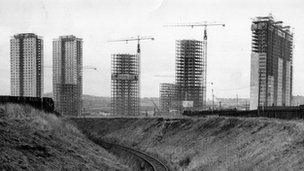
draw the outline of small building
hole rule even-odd
[[[176,89],[175,84],[171,83],[161,83],[160,86],[160,109],[162,113],[169,113],[170,111],[174,109],[174,104],[176,100]]]

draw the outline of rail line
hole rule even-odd
[[[109,146],[118,148],[129,153],[131,153],[135,156],[141,159],[153,169],[153,171],[170,171],[169,167],[165,164],[156,158],[149,155],[140,151],[127,147],[120,145],[112,143],[110,143],[102,141],[94,141],[97,143],[102,146]]]

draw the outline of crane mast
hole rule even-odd
[[[97,67],[93,66],[85,66],[81,67],[84,69],[88,69],[97,70]],[[54,67],[50,65],[46,65],[43,67],[48,68],[52,68]]]

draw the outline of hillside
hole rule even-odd
[[[73,126],[63,121],[52,114],[49,114],[39,111],[27,106],[11,105],[0,106],[0,170],[126,170],[127,168],[119,163],[115,157],[107,152],[106,150],[96,145],[89,140]]]
[[[96,135],[104,140],[118,143],[142,150],[155,155],[169,163],[174,170],[304,170],[304,121],[291,121],[275,119],[259,118],[243,118],[207,117],[199,119],[173,119],[151,118],[134,119],[122,118],[99,118],[73,119],[80,129],[87,133]]]

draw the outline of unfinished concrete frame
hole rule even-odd
[[[180,109],[183,109],[183,101],[188,101],[193,102],[193,107],[201,107],[205,105],[206,89],[206,56],[203,54],[206,54],[206,49],[202,49],[205,42],[194,40],[176,40],[176,79],[175,77],[176,84],[176,97],[180,104]]]
[[[273,16],[267,16],[265,17],[257,17],[252,23],[252,40],[251,71],[251,101],[250,108],[255,109],[259,106],[291,106],[292,88],[292,69],[293,47],[293,34],[290,30],[290,26],[282,26],[283,21],[274,21]]]
[[[174,103],[176,100],[176,91],[175,84],[169,83],[161,83],[160,86],[160,104],[161,112],[164,113],[169,113],[170,111],[170,110],[174,109]]]
[[[112,59],[111,90],[111,111],[113,115],[123,115],[132,116],[140,114],[140,67],[139,54],[134,55],[128,54],[113,54]]]

